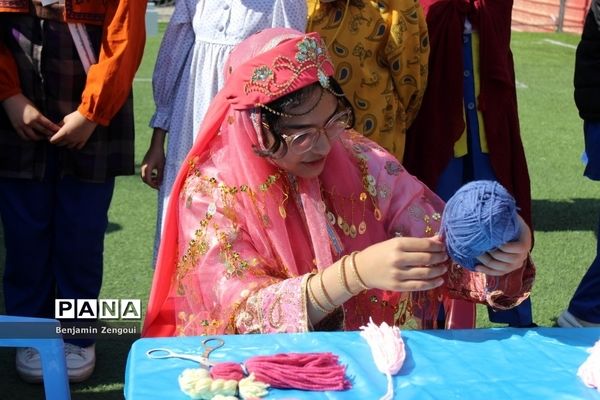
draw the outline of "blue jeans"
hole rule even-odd
[[[588,322],[596,323],[600,323],[600,242],[597,241],[597,250],[596,256],[583,277],[570,302],[568,308],[569,312],[576,317]],[[584,124],[585,148],[588,161],[584,173],[584,175],[593,180],[600,180],[600,122],[594,122],[586,121]],[[600,233],[600,222],[599,220],[598,231]]]
[[[102,282],[104,237],[108,223],[108,211],[114,188],[114,177],[103,183],[85,182],[70,176],[59,177],[55,163],[50,163],[45,178],[41,181],[22,179],[0,178],[0,215],[2,219],[5,239],[6,257],[3,283],[6,312],[10,315],[54,318],[54,298],[79,299],[96,299],[99,295]],[[69,342],[86,347],[94,341],[84,339]]]

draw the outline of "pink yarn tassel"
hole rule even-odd
[[[214,379],[237,380],[238,382],[245,377],[241,364],[236,363],[232,362],[221,362],[211,367],[210,372],[211,377]]]
[[[266,383],[275,388],[308,390],[312,391],[343,390],[350,388],[351,384],[345,375],[345,367],[338,363],[338,357],[331,353],[284,353],[266,356],[256,356],[249,359],[243,364],[228,362],[217,363],[210,370],[212,379],[240,380],[245,376],[245,372],[254,374],[256,380]]]

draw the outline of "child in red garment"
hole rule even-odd
[[[404,166],[435,191],[442,199],[447,200],[464,184],[474,180],[495,180],[502,184],[515,198],[523,219],[531,227],[531,198],[529,176],[519,126],[513,58],[510,48],[512,0],[420,0],[426,15],[430,41],[429,80],[420,111],[407,134]],[[517,307],[506,311],[494,311],[488,308],[490,321],[518,327],[533,326],[531,303],[528,298]],[[471,304],[465,304],[465,313],[475,313]]]

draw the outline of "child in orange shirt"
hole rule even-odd
[[[4,297],[7,315],[54,318],[54,298],[95,299],[100,293],[103,264],[103,243],[108,221],[107,214],[113,192],[115,175],[134,174],[133,125],[131,84],[141,59],[145,41],[144,24],[146,1],[114,0],[86,3],[70,0],[44,5],[38,0],[0,1],[0,166],[0,213],[3,223],[6,252],[4,275]],[[83,381],[92,374],[95,363],[95,351],[92,339],[65,339],[65,353],[70,381]],[[31,348],[18,348],[16,360],[17,370],[24,380],[37,383],[43,378],[39,353]],[[72,28],[82,36],[71,34]],[[74,36],[84,38],[75,42]]]

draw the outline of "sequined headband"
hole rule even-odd
[[[254,68],[250,78],[244,85],[244,91],[246,95],[256,91],[271,99],[275,99],[298,88],[297,86],[301,83],[303,75],[312,72],[311,69],[315,69],[318,81],[323,88],[329,88],[329,78],[327,72],[333,70],[332,63],[328,55],[323,41],[319,38],[304,36],[301,40],[296,43],[296,53],[294,57],[282,55],[276,56],[270,65],[261,65]],[[260,102],[255,106],[263,106]]]

